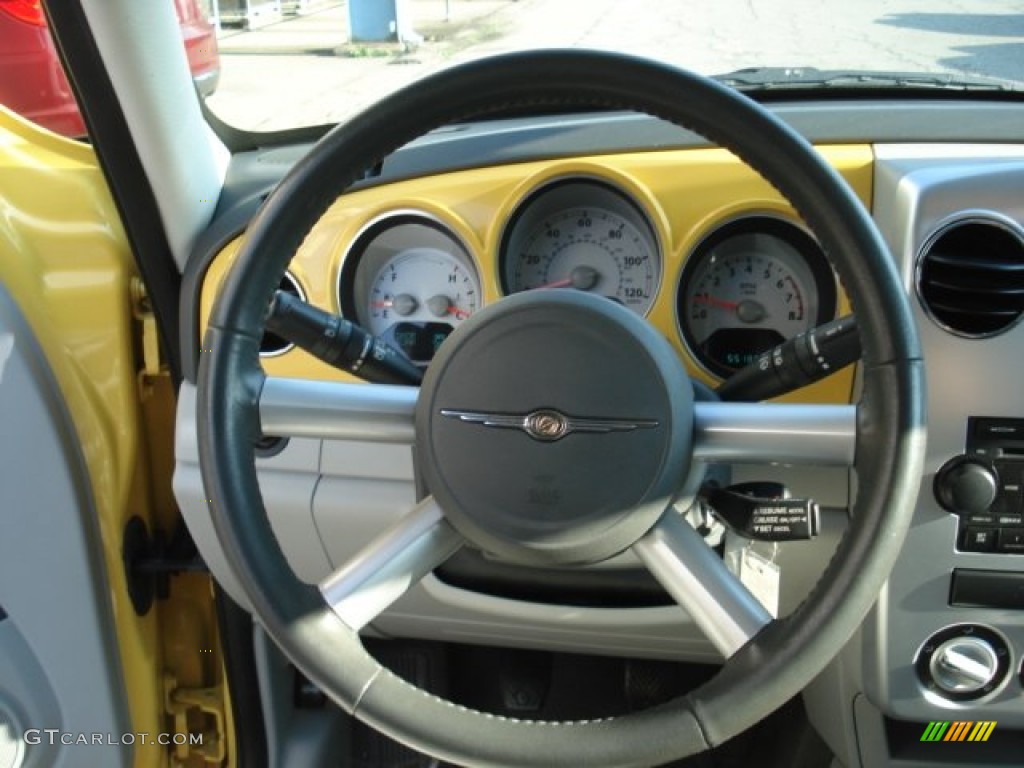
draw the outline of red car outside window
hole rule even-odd
[[[83,121],[53,43],[39,0],[0,0],[0,102],[13,111],[57,133],[72,137],[83,137],[86,132]],[[192,75],[203,96],[215,91],[220,71],[220,65],[215,30],[198,6],[197,0],[174,0]]]

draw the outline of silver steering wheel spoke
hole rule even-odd
[[[803,464],[825,466],[852,466],[855,458],[857,409],[855,405],[707,402],[695,402],[694,407],[694,459],[706,462]]]
[[[632,550],[651,573],[673,598],[693,619],[725,659],[730,657],[773,619],[768,612],[688,523],[671,508],[662,515],[652,529],[633,545]]]
[[[261,430],[264,435],[408,444],[414,443],[414,412],[419,390],[415,387],[296,379],[269,376],[265,379],[260,393],[259,410]]]
[[[780,463],[851,466],[855,457],[856,435],[856,406],[752,403],[694,402],[694,458],[703,461],[747,463]],[[414,413],[419,390],[411,386],[378,385],[267,377],[261,391],[259,409],[262,432],[268,435],[412,444],[414,440]]]
[[[442,564],[463,545],[464,540],[446,520],[433,497],[428,497],[318,585],[326,602],[348,627],[359,631],[436,567]]]

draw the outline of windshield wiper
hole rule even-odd
[[[952,73],[928,73],[862,70],[823,70],[812,67],[751,67],[713,76],[717,81],[741,91],[825,89],[886,89],[905,88],[962,91],[1018,91],[1024,89],[1020,84],[988,77],[963,75]]]

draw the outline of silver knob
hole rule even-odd
[[[952,638],[938,647],[931,658],[929,666],[932,678],[941,689],[949,693],[972,693],[982,689],[993,681],[998,674],[999,662],[996,651],[989,642],[981,638],[965,636]]]

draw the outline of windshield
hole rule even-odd
[[[581,47],[614,50],[658,59],[708,75],[740,72],[724,81],[743,88],[797,87],[806,88],[862,87],[1024,89],[1024,8],[1019,0],[988,0],[966,4],[963,0],[529,0],[350,0],[346,3],[311,0],[244,3],[208,0],[208,8],[217,26],[222,69],[218,87],[207,103],[221,119],[244,130],[269,131],[341,121],[383,96],[431,72],[479,56],[528,48]]]

